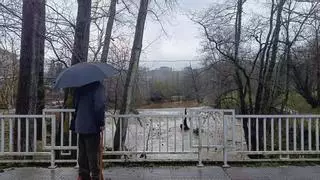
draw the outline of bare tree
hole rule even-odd
[[[16,114],[35,114],[40,111],[36,109],[40,107],[41,102],[39,102],[39,95],[37,90],[41,84],[41,79],[39,76],[42,72],[43,67],[44,55],[44,42],[45,38],[44,34],[45,30],[45,0],[23,0],[23,13],[22,32],[21,39],[20,62],[19,79],[17,99],[16,104]],[[21,142],[21,146],[23,149],[26,145],[26,142],[32,143],[33,135],[33,130],[31,127],[30,136],[30,140],[26,141],[25,132],[26,119],[21,120],[21,135],[22,133]],[[15,131],[17,134],[17,127],[15,127]],[[29,146],[30,148],[33,146]]]
[[[133,84],[137,73],[140,55],[141,54],[144,29],[146,19],[148,10],[149,0],[141,0],[140,3],[139,13],[138,15],[135,33],[135,36],[133,45],[131,53],[129,68],[127,74],[126,80],[123,97],[122,104],[120,110],[120,114],[127,114],[130,110],[130,106],[132,102],[133,89]],[[117,122],[117,128],[115,133],[114,142],[114,147],[115,151],[123,149],[123,147],[120,147],[120,138],[123,146],[126,139],[126,136],[128,124],[128,119],[124,118]],[[123,131],[122,132],[121,137],[120,136],[120,131]],[[119,127],[121,123],[122,127]],[[119,122],[122,121],[122,123]]]
[[[296,42],[307,37],[300,34],[306,31],[305,24],[309,21],[310,17],[315,11],[318,3],[313,3],[306,12],[301,12],[297,7],[296,2],[288,0],[271,1],[269,16],[265,17],[256,16],[250,17],[250,21],[243,25],[242,23],[242,8],[244,1],[239,0],[236,2],[218,4],[192,19],[203,28],[203,32],[205,39],[203,49],[207,58],[206,62],[211,62],[208,67],[214,67],[221,63],[218,61],[225,61],[224,66],[232,65],[234,69],[234,73],[229,70],[229,74],[233,76],[233,80],[236,85],[236,90],[238,95],[235,99],[238,111],[243,114],[267,114],[278,110],[278,104],[284,107],[288,99],[288,94],[290,87],[290,80],[291,58],[292,54],[291,50],[295,48]],[[256,121],[251,121],[251,127],[248,127],[248,121],[244,118],[243,125],[246,141],[251,138],[253,150],[256,148],[255,132],[251,133],[252,137],[248,136],[248,128],[253,130],[256,126]],[[231,87],[221,94],[226,97],[235,89]],[[258,136],[261,140],[263,133],[262,123],[259,123],[259,132]]]
[[[292,76],[295,86],[296,92],[300,94],[312,108],[320,107],[320,63],[319,59],[320,55],[319,44],[319,35],[320,25],[318,21],[318,15],[317,11],[314,12],[309,14],[310,18],[310,22],[307,22],[309,31],[305,32],[309,35],[311,32],[311,37],[306,41],[300,45],[292,49],[292,63],[289,65],[292,69]],[[313,4],[317,6],[317,3]],[[303,36],[307,38],[307,35]]]
[[[108,20],[105,36],[104,44],[102,53],[101,57],[101,61],[103,62],[107,62],[108,55],[110,44],[111,37],[113,26],[114,21],[116,13],[116,8],[117,0],[111,0],[108,15],[109,13]]]
[[[242,12],[244,1],[239,0],[235,3],[225,4],[208,10],[208,11],[199,18],[194,20],[204,29],[204,34],[208,42],[207,46],[210,53],[216,54],[217,53],[220,58],[227,61],[233,65],[234,69],[234,81],[237,87],[236,90],[238,95],[239,105],[239,111],[243,114],[259,113],[261,112],[259,104],[260,103],[261,97],[266,98],[262,93],[266,92],[271,93],[273,89],[272,88],[273,72],[276,60],[280,33],[282,9],[285,1],[281,1],[277,6],[277,19],[275,28],[273,28],[274,1],[272,1],[271,8],[269,31],[265,39],[266,43],[262,43],[262,38],[261,31],[258,27],[253,30],[255,34],[251,37],[259,43],[259,49],[255,55],[251,56],[252,52],[248,53],[243,49],[241,48],[241,44],[251,43],[250,37],[245,40],[242,40]],[[257,72],[257,61],[260,56],[260,61],[258,86],[255,91],[254,88],[252,78],[253,74]],[[251,127],[248,127],[248,121],[244,118],[243,126],[247,143],[249,138],[255,138],[256,136],[252,137],[248,137],[248,128],[254,128],[255,126],[253,122]],[[268,109],[271,105],[269,97],[268,100],[269,106],[262,106]],[[269,63],[269,53],[272,49],[271,59]],[[231,12],[234,6],[236,9],[236,13]],[[256,91],[256,100],[252,99]],[[272,39],[272,43],[270,43],[270,38],[273,31]],[[254,102],[259,105],[254,106]],[[259,134],[259,139],[261,134],[262,130]],[[267,83],[271,84],[266,87]],[[209,13],[213,13],[213,15],[209,15]],[[231,29],[233,25],[234,30]],[[251,32],[246,31],[247,34]],[[263,104],[266,105],[267,101]]]
[[[191,88],[193,90],[192,93],[193,94],[195,94],[195,98],[199,104],[203,101],[202,100],[200,93],[200,81],[201,77],[200,76],[201,74],[200,69],[195,69],[190,65],[189,67],[185,68],[186,70],[185,74],[186,72],[185,79],[186,77],[185,83],[189,82],[191,87],[187,87],[187,88]]]
[[[46,43],[46,55],[47,53],[46,59],[49,61],[58,62],[64,64],[65,67],[68,67],[71,63],[72,54],[74,41],[75,28],[76,24],[76,19],[71,12],[77,7],[69,1],[64,0],[59,2],[48,0],[46,5],[47,9],[47,13],[46,20],[47,24]]]
[[[276,63],[277,57],[278,48],[280,33],[282,22],[281,20],[283,8],[286,1],[287,0],[280,0],[277,6],[277,11],[276,22],[275,27],[272,38],[272,44],[270,62],[268,62],[268,66],[264,86],[264,91],[262,100],[262,104],[264,105],[261,112],[266,113],[270,112],[271,102],[271,97],[273,89],[272,90],[273,79],[273,75]]]
[[[289,95],[291,80],[291,72],[293,66],[294,68],[294,65],[292,61],[292,49],[295,44],[299,39],[301,36],[302,31],[306,30],[305,26],[308,21],[313,14],[315,14],[316,7],[318,6],[319,2],[313,3],[312,4],[309,10],[304,14],[298,14],[294,12],[296,5],[294,1],[293,0],[289,0],[287,4],[288,4],[288,8],[285,8],[285,12],[286,18],[283,24],[285,32],[285,37],[284,46],[285,44],[284,53],[285,63],[285,67],[281,67],[286,70],[285,71],[285,94],[281,107],[281,111],[284,111],[285,106],[286,106],[289,99]]]
[[[74,42],[72,56],[72,64],[75,64],[81,62],[86,62],[87,60],[88,54],[89,38],[91,17],[90,19],[91,11],[91,0],[78,0],[78,8],[77,19],[75,29]]]

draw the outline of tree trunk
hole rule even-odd
[[[237,10],[235,26],[235,47],[234,51],[235,75],[234,74],[235,81],[238,87],[238,95],[240,102],[240,108],[241,114],[247,114],[247,109],[245,101],[245,97],[246,95],[244,92],[244,87],[239,70],[237,64],[239,64],[238,56],[241,37],[242,18],[243,6],[243,0],[238,0],[237,5]],[[248,145],[249,139],[251,137],[248,137],[248,121],[249,120],[245,119],[243,121],[243,128],[246,142],[247,142]]]
[[[317,95],[316,97],[319,105],[320,107],[320,56],[319,47],[320,49],[319,44],[319,31],[320,30],[316,29],[316,46],[315,44],[316,52],[315,60],[316,64],[316,87]]]
[[[320,74],[319,47],[318,41],[319,39],[318,35],[318,30],[316,30],[315,46],[316,50],[315,55],[316,56],[312,57],[316,64],[314,65],[313,65],[307,61],[303,63],[305,67],[306,68],[302,71],[301,72],[301,67],[297,66],[292,66],[292,70],[295,84],[295,87],[297,91],[306,101],[312,108],[315,108],[320,107]],[[316,77],[315,78],[316,82],[313,82],[310,78],[312,72],[311,71],[312,68],[315,68]],[[312,83],[316,83],[314,85],[316,89],[314,90],[317,92],[316,95],[313,95],[312,91]],[[311,66],[316,66],[314,67],[309,67]]]
[[[243,0],[238,0],[237,5],[237,10],[235,26],[235,44],[234,55],[235,73],[235,80],[238,87],[238,96],[240,100],[240,107],[241,113],[246,114],[246,113],[245,94],[243,93],[244,87],[239,70],[237,64],[239,64],[238,56],[241,37],[242,16],[243,6]]]
[[[87,61],[89,42],[89,38],[91,17],[91,0],[77,0],[78,2],[78,6],[77,19],[74,38],[74,45],[72,55],[72,65],[76,64],[80,62],[85,62]]]
[[[38,97],[39,93],[38,94],[39,84],[43,83],[43,78],[39,78],[43,73],[44,52],[45,22],[45,0],[23,0],[23,14],[22,31],[21,40],[20,61],[19,78],[17,98],[16,107],[16,114],[36,114],[39,107],[39,103],[43,102],[43,95]],[[30,143],[29,151],[32,151],[33,145],[32,147],[33,141],[34,132],[33,125],[34,121],[27,119],[21,119],[21,150],[25,152],[26,143]],[[29,123],[29,140],[27,140],[25,135],[26,131],[26,121],[30,122]],[[16,122],[15,127],[15,137],[17,137],[18,127]],[[17,149],[17,141],[14,144],[16,151]]]
[[[90,34],[91,12],[91,0],[77,0],[78,2],[78,7],[76,24],[74,38],[74,42],[71,61],[72,65],[83,62],[87,62]],[[64,106],[70,108],[71,108],[73,103],[68,102],[69,99],[72,99],[73,93],[72,89],[65,89]]]
[[[267,114],[270,110],[270,107],[272,103],[271,95],[273,90],[272,87],[272,79],[277,57],[278,47],[280,32],[282,23],[281,21],[281,17],[283,9],[284,3],[285,5],[286,0],[280,0],[280,1],[277,6],[277,12],[276,23],[273,35],[272,48],[270,63],[267,71],[265,83],[265,88],[264,95],[262,100],[262,104],[264,105],[262,112],[263,113]]]
[[[284,112],[284,110],[287,105],[287,103],[289,99],[290,74],[291,56],[291,47],[292,43],[290,42],[289,35],[290,19],[288,17],[288,24],[286,26],[286,41],[285,45],[286,45],[284,52],[285,62],[286,67],[285,70],[286,74],[285,75],[285,96],[283,101],[281,105],[281,112]]]
[[[101,57],[101,62],[107,62],[108,54],[110,45],[111,37],[113,26],[115,16],[116,12],[116,6],[117,0],[111,0],[109,9],[109,13],[107,25],[106,32],[105,36],[103,49]]]
[[[37,55],[36,59],[38,72],[38,79],[37,86],[38,84],[36,111],[37,114],[42,114],[42,111],[45,107],[45,97],[44,76],[44,56],[45,36],[46,32],[45,19],[45,0],[42,0],[42,1],[39,13],[39,25],[36,45],[38,46],[37,49]],[[41,140],[42,134],[42,119],[37,119],[37,140]]]
[[[262,103],[262,99],[264,87],[265,72],[267,67],[265,65],[268,60],[269,55],[266,55],[269,53],[269,49],[268,51],[270,45],[269,44],[270,38],[273,30],[273,26],[274,8],[274,0],[272,2],[270,17],[269,20],[269,31],[266,39],[265,44],[262,51],[260,59],[260,68],[259,70],[258,85],[255,100],[255,104],[254,113],[259,114],[261,113]]]
[[[71,63],[72,65],[83,62],[87,62],[88,56],[89,43],[90,35],[91,13],[91,6],[92,0],[77,0],[78,4],[78,7],[76,23],[74,38],[74,43],[73,47]],[[65,95],[64,96],[64,108],[76,108],[74,107],[73,106],[73,92],[74,92],[73,88],[69,88],[64,90]],[[72,141],[76,143],[76,133],[72,132]],[[60,144],[60,129],[59,131],[58,129],[56,138]],[[72,151],[71,157],[74,158],[76,157],[76,151]],[[65,127],[69,125],[68,121],[65,121],[64,127],[65,125]],[[68,130],[63,132],[67,135],[68,134]],[[56,153],[60,154],[59,152]]]
[[[141,0],[140,5],[139,12],[136,25],[134,41],[131,53],[129,68],[127,74],[122,103],[120,110],[120,114],[127,114],[130,110],[132,101],[133,89],[134,82],[137,75],[139,60],[142,48],[142,43],[143,39],[144,29],[147,13],[148,10],[149,0]],[[118,121],[114,139],[114,149],[117,151],[123,149],[126,138],[128,123],[128,119],[123,118]],[[120,147],[120,127],[122,130],[121,139],[121,143],[122,147]],[[121,123],[119,122],[122,121]]]
[[[192,82],[192,86],[194,90],[196,97],[197,103],[199,104],[201,103],[201,99],[199,90],[197,80],[200,80],[196,78],[199,76],[198,72],[194,72],[198,70],[194,70],[190,64],[190,70]]]

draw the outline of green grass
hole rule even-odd
[[[239,108],[239,103],[238,96],[236,91],[232,91],[234,92],[231,92],[227,94],[222,98],[224,100],[221,100],[220,108],[225,109],[235,109]]]
[[[316,108],[312,108],[301,95],[295,92],[291,92],[289,95],[288,107],[297,111],[301,114],[320,114],[320,107]]]
[[[291,109],[299,112],[299,114],[320,114],[320,107],[316,108],[312,108],[303,97],[299,94],[295,92],[290,92],[289,95],[288,103],[287,107]],[[223,101],[221,101],[221,108],[232,108],[234,109],[239,108],[237,93],[237,92],[233,91],[235,92],[231,92],[225,96]],[[248,96],[246,99],[246,103],[248,104]],[[254,101],[254,96],[253,99]]]

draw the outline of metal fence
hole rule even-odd
[[[117,115],[106,114],[106,124],[104,132],[104,150],[103,154],[107,156],[103,161],[190,161],[198,160],[200,165],[202,164],[199,154],[199,148],[202,148],[199,140],[199,136],[191,131],[184,131],[184,126],[182,122],[186,118],[190,123],[190,129],[194,129],[192,122],[200,123],[201,116],[193,115],[159,115],[155,114],[143,115]],[[55,144],[53,148],[55,152],[55,162],[76,162],[76,157],[66,158],[69,155],[71,155],[73,150],[77,150],[77,138],[72,138],[73,134],[67,127],[69,126],[74,110],[70,109],[43,109],[43,115],[51,114],[56,116],[55,128],[52,134]],[[119,139],[115,139],[116,130],[118,122],[118,135]],[[120,137],[125,136],[125,142],[123,145]],[[47,136],[47,132],[45,130],[43,139]],[[126,120],[127,122],[127,128],[124,128]],[[47,144],[47,141],[42,144]]]
[[[37,129],[42,120],[44,122],[46,121],[55,122],[55,116],[49,115],[0,115],[1,130],[0,149],[0,163],[12,163],[35,162],[52,162],[52,167],[54,164],[54,159],[52,147],[55,145],[51,143],[50,146],[42,147],[44,146],[38,144]],[[48,158],[38,158],[43,156]],[[42,128],[46,128],[43,125]],[[51,126],[52,128],[55,126]]]
[[[204,109],[189,109],[188,115],[180,114],[164,114],[116,115],[106,114],[106,128],[104,132],[104,161],[198,161],[198,165],[202,166],[202,161],[224,161],[224,166],[228,166],[228,161],[257,161],[284,160],[288,161],[303,160],[320,160],[319,155],[319,123],[320,115],[235,115],[234,110]],[[74,112],[74,109],[43,109],[43,115],[0,115],[0,163],[15,162],[50,162],[53,169],[56,163],[62,163],[77,162],[77,135],[68,129]],[[183,120],[187,120],[188,130],[185,130]],[[37,131],[40,124],[42,132],[40,138]],[[119,140],[115,138],[118,125]],[[120,140],[122,136],[126,139],[124,143]]]
[[[201,116],[200,120],[196,124],[198,125],[197,129],[199,129],[200,148],[198,148],[199,154],[201,160],[212,161],[220,161],[222,156],[222,160],[224,163],[224,167],[228,167],[227,160],[228,162],[228,152],[234,148],[235,144],[235,131],[233,126],[235,118],[235,111],[228,109],[217,109],[206,108],[202,109],[197,109],[195,110],[191,109],[190,112],[193,115]],[[191,120],[190,124],[193,124]]]
[[[307,160],[320,160],[319,141],[319,123],[320,115],[237,115],[236,118],[235,130],[244,132],[242,136],[238,136],[238,141],[241,142],[237,149],[236,148],[235,153],[245,154],[250,156],[255,155],[261,155],[259,156],[254,156],[260,160],[284,160],[291,161],[300,160],[298,161]],[[243,125],[247,125],[247,143],[245,139],[245,134],[243,129]],[[249,161],[255,161],[253,159]]]
[[[189,115],[181,114],[168,114],[164,115],[154,114],[126,115],[117,115],[106,114],[106,128],[104,132],[104,155],[109,155],[104,161],[194,161],[198,161],[198,165],[202,167],[202,160],[217,160],[215,159],[210,159],[206,156],[204,151],[215,153],[219,150],[223,151],[223,161],[225,166],[227,166],[227,151],[234,144],[233,137],[232,125],[234,117],[234,110],[200,109],[202,110],[190,110]],[[55,151],[60,151],[60,155],[56,153],[56,162],[75,162],[74,158],[70,160],[57,158],[57,156],[62,157],[62,150],[76,150],[77,148],[75,141],[70,131],[64,128],[69,125],[74,110],[70,109],[44,109],[43,113],[57,116],[57,125],[55,129]],[[126,120],[127,122],[127,131],[125,135],[125,145],[120,139],[125,133],[123,127]],[[186,118],[190,130],[185,131],[183,122]],[[115,139],[117,124],[119,128],[118,134],[119,140]],[[112,157],[116,155],[121,156],[121,159]],[[232,144],[227,146],[228,138]],[[116,141],[118,142],[118,148],[114,146]],[[69,134],[69,139],[64,137]]]

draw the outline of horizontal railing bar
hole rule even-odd
[[[205,148],[223,148],[223,145],[203,145],[200,147]],[[193,145],[192,148],[197,148],[200,146],[198,145]]]
[[[16,114],[12,115],[14,114],[10,115],[1,115],[0,113],[0,118],[53,118],[56,116],[54,115],[14,115]]]
[[[308,114],[300,114],[298,115],[235,115],[236,120],[237,119],[246,118],[258,118],[262,120],[264,120],[261,118],[315,118],[320,117],[320,115]]]
[[[43,109],[43,112],[51,113],[60,112],[73,112],[76,110],[74,109]]]
[[[50,151],[52,147],[53,146],[47,145],[45,146],[44,147],[43,145],[42,150],[45,150]]]
[[[231,163],[234,162],[304,162],[302,161],[309,162],[315,162],[320,161],[320,158],[313,158],[315,159],[310,158],[306,158],[292,159],[293,158],[287,159],[288,158],[282,159],[273,159],[268,158],[264,159],[247,159],[231,160],[227,161]]]
[[[70,151],[66,153],[62,152],[61,151],[60,155],[65,156],[70,156],[72,154],[71,151],[70,149]]]
[[[50,159],[46,160],[42,159],[44,160],[0,160],[0,163],[8,163],[6,164],[13,163],[49,163],[50,161]]]
[[[202,109],[188,109],[193,112],[197,111],[208,112],[235,112],[234,110],[230,109],[213,109],[206,108]],[[75,110],[71,108],[69,109],[70,108],[66,109],[52,108],[45,108],[47,109],[43,109],[43,111],[47,111],[47,112],[51,111],[49,112],[56,111],[54,112],[61,111],[59,112],[64,111],[70,111]],[[182,108],[163,108],[163,110],[170,109],[170,110],[179,109],[184,109]],[[145,110],[154,110],[152,109],[142,109]]]
[[[103,162],[151,162],[197,162],[197,160],[193,159],[104,159]],[[308,162],[315,162],[320,161],[320,158],[311,159],[309,158],[304,158],[302,159],[247,159],[231,160],[227,161],[230,162],[299,162],[303,161]],[[49,160],[0,160],[0,163],[48,163],[51,161]],[[55,160],[56,163],[75,163],[78,161],[76,160]],[[221,161],[216,161],[212,160],[211,162],[223,162]]]
[[[202,117],[199,115],[175,115],[177,114],[171,115],[162,115],[158,114],[154,115],[149,115],[145,114],[137,115],[126,114],[124,115],[107,115],[106,118],[149,118],[147,117],[152,118],[171,118],[169,117],[174,118],[187,118],[198,117]]]
[[[319,154],[320,156],[320,151],[234,151],[234,153],[247,154],[261,154],[278,155],[282,154],[289,155],[289,154],[292,155],[309,154]]]
[[[46,147],[50,150],[77,150],[77,146],[63,146],[57,145],[52,148],[51,146]]]
[[[104,159],[103,162],[120,162],[118,163],[125,162],[162,162],[160,163],[165,162],[197,162],[197,160],[193,159]],[[216,162],[218,161],[213,161]]]
[[[178,152],[180,151],[174,152],[175,151],[170,152],[160,151],[162,152],[157,151],[159,152],[153,151],[104,151],[103,154],[106,155],[120,155],[137,154],[196,154],[199,152],[195,151],[184,151]]]
[[[204,108],[202,109],[188,109],[192,112],[235,112],[235,110],[231,109],[216,109]]]
[[[191,153],[195,153],[198,151],[185,151],[181,152],[177,151],[178,152],[170,151],[169,152],[163,151],[132,151],[103,151],[106,152],[109,154],[115,153],[120,154],[118,153],[127,154],[141,154],[145,153],[150,154],[176,154]],[[71,146],[73,147],[67,146],[55,146],[53,149],[51,146],[48,146],[47,145],[46,150],[77,150],[77,146]]]
[[[0,152],[0,156],[29,156],[44,155],[48,155],[48,156],[52,154],[49,152]]]
[[[123,161],[128,162],[196,162],[196,160],[192,159],[146,159],[143,158],[139,159],[103,159],[103,162],[125,162]],[[59,160],[61,159],[55,161],[58,163],[75,163],[78,161],[76,160]]]
[[[320,117],[320,115],[308,114],[299,114],[295,115],[235,115],[236,118],[261,118],[265,117],[266,118],[270,118],[275,117],[273,118],[282,117],[299,117],[297,118],[306,117]],[[135,115],[129,114],[131,115],[126,114],[128,115],[106,115],[109,117],[120,117],[124,116],[137,117],[147,117],[145,116],[152,117],[173,117],[171,116],[186,117],[182,114],[178,115],[141,115]],[[225,112],[229,113],[234,112],[234,110],[226,109],[213,110],[207,109],[196,110],[190,109],[191,112],[222,112],[226,113]],[[43,112],[73,112],[76,110],[74,109],[43,109]],[[187,115],[187,117],[191,117],[189,116]]]
[[[75,159],[56,159],[55,162],[58,163],[75,163],[78,161]]]
[[[107,113],[106,118],[110,117],[113,118],[130,117],[134,118],[143,117],[199,117],[199,115],[190,115],[178,114],[168,115],[154,114],[150,115],[146,114],[114,114],[108,114]],[[43,112],[46,113],[58,113],[65,112],[73,112],[76,110],[72,109],[44,109]]]

